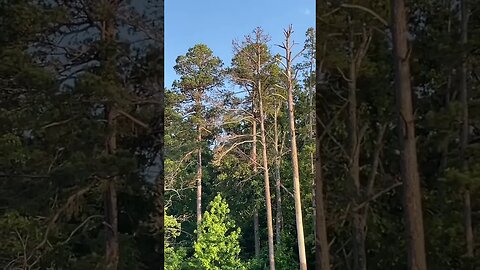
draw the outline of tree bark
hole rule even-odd
[[[347,122],[349,141],[349,165],[348,163],[349,175],[354,208],[362,199],[359,170],[359,162],[360,144],[358,136],[357,107],[356,90],[357,92],[356,85],[357,76],[355,56],[354,55],[353,30],[351,29],[350,45],[351,55],[349,71],[348,94],[348,100],[349,104],[348,109],[348,124]],[[353,270],[366,270],[365,237],[365,223],[363,219],[363,214],[360,210],[352,213],[353,253]]]
[[[252,97],[252,112],[253,116],[252,127],[252,156],[253,170],[255,177],[258,172],[257,157],[257,116],[255,102],[255,97]],[[258,257],[260,256],[260,246],[259,223],[259,219],[257,205],[255,201],[254,210],[254,236],[255,252],[255,256]]]
[[[106,248],[105,261],[107,270],[114,270],[118,269],[119,257],[118,219],[117,193],[116,187],[117,176],[113,176],[107,180],[104,196],[104,211],[106,242]],[[105,115],[107,123],[106,151],[108,155],[115,155],[117,147],[116,132],[116,116],[117,114],[113,99],[110,102],[105,104]],[[115,31],[114,18],[108,18],[102,22],[101,35],[102,40],[109,48],[114,43]],[[109,72],[115,68],[114,63],[107,49],[103,52],[102,67],[104,71]],[[111,9],[116,10],[116,3],[112,3]]]
[[[258,209],[255,208],[253,218],[254,216],[254,232],[255,256],[258,258],[260,255],[260,246],[259,227],[259,220]]]
[[[460,4],[461,6],[461,29],[462,61],[460,71],[460,93],[459,97],[462,105],[462,112],[460,142],[461,145],[460,150],[460,155],[461,167],[463,171],[468,171],[468,165],[465,152],[467,147],[469,134],[468,104],[467,67],[467,54],[466,47],[468,40],[468,9],[466,0],[461,0]],[[472,223],[472,216],[470,191],[467,185],[464,191],[464,217],[465,235],[467,251],[466,256],[473,259],[474,253],[474,247]]]
[[[197,129],[197,141],[198,145],[197,160],[197,173],[196,178],[197,192],[196,201],[197,221],[197,228],[199,228],[202,218],[202,146],[201,148],[202,140],[202,127],[200,123],[199,122]],[[200,101],[201,103],[200,98],[196,100],[197,114],[199,116],[201,115],[200,106],[201,106]]]
[[[366,270],[367,266],[366,249],[365,245],[366,237],[366,231],[365,208],[357,208],[358,204],[364,200],[364,190],[360,182],[360,142],[362,134],[359,131],[359,123],[357,109],[357,82],[358,70],[365,53],[367,52],[370,38],[365,29],[362,44],[355,51],[354,30],[352,24],[352,20],[350,15],[348,15],[349,33],[349,49],[350,58],[348,84],[348,120],[347,124],[348,130],[348,144],[349,162],[348,166],[350,182],[349,187],[351,194],[353,209],[358,209],[351,213],[352,222],[353,250],[353,270]]]
[[[299,174],[298,153],[296,141],[295,126],[294,104],[293,95],[293,87],[292,62],[290,40],[290,36],[292,32],[291,26],[285,33],[286,40],[284,48],[285,48],[286,70],[288,89],[288,96],[287,101],[288,105],[289,127],[291,147],[291,154],[293,174],[294,195],[297,238],[300,266],[300,270],[305,270],[307,269],[303,223],[303,219],[301,203],[300,178]]]
[[[276,200],[276,244],[279,245],[280,243],[280,239],[283,221],[282,208],[281,181],[280,173],[281,159],[281,154],[279,148],[279,144],[278,117],[278,111],[276,107],[274,118],[274,136],[275,158],[275,178]],[[281,108],[281,104],[278,108],[279,109]]]
[[[118,269],[119,255],[118,223],[117,195],[116,190],[116,183],[117,177],[115,176],[107,180],[106,190],[104,196],[104,204],[106,231],[106,270],[114,270]],[[107,153],[110,155],[114,155],[117,147],[116,142],[116,122],[115,118],[116,114],[115,108],[111,105],[106,107],[108,133],[107,138]]]
[[[392,19],[393,53],[395,68],[395,79],[396,97],[398,116],[398,132],[401,155],[401,172],[404,189],[404,207],[406,226],[407,247],[408,253],[408,270],[427,270],[424,236],[422,204],[422,196],[421,192],[416,149],[415,130],[415,126],[413,113],[412,94],[410,76],[409,51],[407,36],[408,32],[405,5],[404,0],[391,0]]]
[[[261,87],[261,82],[260,77],[257,81],[257,87],[259,103],[260,121],[261,138],[262,148],[262,152],[264,175],[265,189],[266,207],[268,236],[269,256],[269,260],[270,270],[275,270],[274,247],[273,233],[272,216],[272,211],[270,190],[269,173],[268,164],[267,147],[265,126],[264,123],[265,121],[263,105]],[[260,61],[257,62],[260,64]],[[260,67],[257,68],[260,70]]]
[[[315,181],[314,185],[315,191],[315,270],[330,270],[330,258],[326,224],[326,215],[323,190],[323,178],[322,171],[321,150],[322,144],[321,140],[322,128],[321,93],[322,88],[321,87],[324,83],[321,77],[321,68],[320,61],[321,57],[320,52],[319,36],[320,22],[318,18],[317,18],[316,23],[316,64],[316,81],[315,104],[315,129],[316,133],[315,144]],[[320,1],[317,1],[317,16],[320,13],[319,6]]]

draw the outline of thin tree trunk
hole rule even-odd
[[[322,133],[321,91],[321,87],[324,83],[321,77],[320,61],[321,57],[320,53],[319,42],[316,42],[316,81],[315,104],[315,128],[316,132],[315,145],[316,152],[315,153],[315,182],[314,186],[315,190],[315,236],[315,270],[330,270],[330,263],[329,246],[327,234],[325,206],[323,190],[323,177],[322,172],[321,149],[322,145],[320,136]],[[316,31],[316,40],[319,41],[319,31]],[[319,11],[318,6],[320,1],[317,1],[317,15]],[[318,18],[316,22],[317,26],[319,30],[319,22]]]
[[[254,233],[255,251],[255,256],[258,258],[260,255],[260,246],[259,227],[259,217],[258,210],[259,209],[255,208],[253,218],[254,216]]]
[[[317,116],[316,131],[317,129],[316,143],[315,182],[315,195],[316,225],[315,229],[316,233],[315,244],[315,269],[320,270],[330,270],[330,260],[329,247],[326,224],[326,216],[324,203],[323,184],[321,153],[321,142],[319,134],[321,134],[321,125],[319,121],[321,115],[320,108],[320,95],[318,90],[317,92],[316,111]]]
[[[279,150],[279,144],[278,117],[278,111],[279,110],[275,109],[274,122],[274,135],[275,159],[275,178],[276,200],[276,244],[278,245],[280,244],[280,240],[282,225],[283,216],[282,213],[281,185],[280,171],[281,161],[281,154]]]
[[[464,171],[468,170],[468,165],[465,154],[468,142],[469,131],[468,108],[468,98],[467,75],[467,62],[466,47],[468,39],[468,9],[466,0],[461,0],[460,4],[461,6],[461,33],[462,55],[462,62],[460,70],[460,93],[459,97],[462,105],[462,121],[460,141],[461,146],[460,153],[461,166]],[[473,236],[470,191],[468,187],[466,187],[464,193],[464,219],[465,233],[467,252],[467,257],[473,258],[474,254],[474,245]]]
[[[361,202],[363,198],[360,182],[359,157],[360,151],[359,131],[358,127],[357,106],[357,100],[356,96],[357,86],[357,56],[355,52],[353,27],[351,25],[351,17],[348,15],[349,29],[350,34],[349,37],[350,61],[349,69],[348,94],[348,99],[349,103],[348,108],[348,121],[349,159],[348,169],[349,169],[350,184],[352,195],[353,208],[356,208],[357,204]],[[365,241],[365,228],[366,224],[363,211],[365,209],[360,208],[359,210],[352,212],[352,219],[353,251],[353,270],[366,270],[367,266],[366,264]]]
[[[104,192],[104,211],[106,242],[106,248],[105,261],[107,270],[117,270],[119,261],[119,250],[118,227],[118,218],[117,195],[116,187],[117,175],[107,179],[105,194]],[[105,115],[107,123],[106,151],[108,155],[114,155],[117,149],[116,132],[116,110],[113,104],[113,100],[109,103],[105,104]],[[101,36],[102,40],[108,47],[114,45],[115,27],[113,18],[109,18],[108,20],[103,21],[102,25]],[[110,72],[114,67],[114,63],[107,49],[103,52],[102,67],[106,72]],[[115,9],[114,4],[116,3],[112,3],[112,9]]]
[[[119,255],[118,226],[118,217],[116,185],[117,176],[115,176],[107,180],[106,190],[104,196],[104,206],[106,230],[106,270],[114,270],[118,269]],[[106,110],[107,118],[107,127],[108,131],[107,140],[107,153],[110,155],[114,155],[117,147],[116,142],[116,119],[115,121],[116,112],[114,106],[107,106]]]
[[[290,42],[290,36],[292,32],[291,26],[285,33],[286,40],[285,45],[286,72],[288,84],[288,99],[287,97],[288,105],[289,127],[291,146],[291,153],[293,174],[294,194],[297,238],[300,266],[300,270],[305,270],[307,269],[303,223],[303,219],[301,203],[300,178],[299,174],[298,153],[296,141],[296,136],[293,93],[293,81],[294,79],[292,73],[292,60]]]
[[[252,156],[253,170],[255,177],[258,172],[257,157],[257,116],[255,102],[255,97],[252,97],[252,112],[253,116],[252,129]],[[254,208],[254,216],[253,214],[254,222],[254,236],[255,252],[255,256],[258,257],[260,256],[260,246],[259,223],[259,218],[258,213],[257,204],[255,201]]]
[[[268,236],[269,256],[269,260],[270,270],[275,270],[274,247],[273,231],[272,218],[272,211],[270,190],[269,173],[268,164],[267,147],[265,126],[264,123],[265,121],[263,105],[261,87],[261,81],[259,78],[257,81],[259,105],[260,119],[261,138],[262,148],[262,152],[264,175],[265,189],[266,207]],[[257,70],[260,70],[259,66]],[[257,63],[260,64],[260,61]]]
[[[202,133],[201,135],[202,129],[200,124],[199,124],[197,132],[198,132],[197,137],[197,143],[199,144],[198,148],[197,159],[197,181],[196,179],[197,189],[196,207],[197,213],[197,228],[199,227],[202,219],[202,149],[201,145],[202,141]]]
[[[413,112],[412,93],[410,77],[409,52],[407,37],[408,30],[407,25],[405,5],[404,0],[392,0],[391,4],[392,16],[393,52],[395,67],[395,80],[396,96],[398,115],[399,140],[401,155],[401,171],[404,189],[404,197],[408,261],[408,270],[427,270],[424,236],[422,205],[422,196],[421,192],[416,149],[415,130],[415,126]]]

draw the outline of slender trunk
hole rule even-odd
[[[118,226],[118,216],[117,195],[116,186],[117,176],[113,176],[107,180],[104,196],[104,211],[106,242],[106,248],[105,261],[107,270],[117,270],[119,261],[119,249]],[[113,100],[105,104],[105,113],[107,124],[106,151],[108,155],[114,155],[117,149],[116,132],[116,111]],[[101,35],[102,41],[109,47],[113,45],[115,33],[115,27],[113,19],[109,18],[108,20],[103,21]],[[108,49],[103,52],[102,67],[105,72],[111,72],[114,68],[114,59],[112,59]]]
[[[252,97],[252,112],[253,116],[252,129],[252,156],[253,170],[255,177],[258,172],[257,157],[257,116],[255,102],[255,97]],[[259,219],[257,205],[255,201],[254,206],[254,216],[253,214],[254,222],[254,236],[255,252],[255,256],[258,257],[260,256],[260,246],[259,223]]]
[[[322,129],[322,88],[320,88],[326,84],[322,77],[322,73],[320,62],[322,57],[320,54],[321,51],[319,39],[320,20],[316,19],[316,27],[315,38],[317,41],[315,45],[315,82],[316,80],[315,89],[315,182],[314,186],[315,190],[315,264],[315,270],[330,270],[330,249],[328,243],[327,227],[325,205],[323,197],[323,186],[322,163],[322,143],[321,139]],[[317,15],[320,11],[319,5],[321,1],[317,1]]]
[[[104,206],[106,230],[106,270],[114,270],[118,269],[119,255],[118,226],[118,217],[116,185],[117,176],[115,176],[107,180],[106,190],[104,196]],[[106,107],[108,133],[107,138],[107,153],[110,155],[114,155],[117,147],[116,142],[116,122],[115,118],[116,114],[115,108],[111,105]]]
[[[462,55],[462,62],[460,70],[460,93],[459,97],[462,105],[462,114],[460,144],[461,142],[460,157],[462,170],[468,170],[468,163],[465,154],[468,142],[469,129],[468,110],[468,98],[467,75],[467,60],[466,47],[468,39],[468,9],[466,0],[461,0],[461,33]],[[474,254],[474,245],[473,236],[470,191],[468,187],[466,187],[464,193],[464,211],[465,219],[464,217],[465,234],[467,250],[467,257],[473,258]]]
[[[404,0],[392,0],[391,4],[392,16],[393,49],[395,68],[395,80],[396,96],[398,115],[398,121],[399,140],[401,155],[401,171],[404,189],[404,199],[406,230],[408,257],[408,270],[427,270],[424,236],[422,205],[422,196],[421,192],[416,149],[415,130],[415,126],[413,112],[412,93],[410,77],[409,50],[407,39],[407,25],[405,5]]]
[[[281,154],[279,150],[279,146],[278,117],[278,111],[279,110],[275,109],[274,122],[274,136],[275,158],[275,178],[276,200],[276,244],[279,245],[280,243],[280,237],[281,233],[283,216],[282,215],[282,210],[281,187],[280,169],[281,163]]]
[[[264,123],[265,121],[263,105],[261,87],[261,83],[260,79],[257,80],[258,90],[259,107],[260,117],[261,140],[262,146],[262,154],[264,174],[265,188],[266,207],[268,236],[269,256],[269,260],[270,270],[275,270],[274,249],[273,231],[272,218],[272,211],[270,190],[269,173],[268,164],[267,147],[265,126]]]
[[[357,106],[356,92],[357,90],[357,61],[354,50],[353,28],[350,24],[350,35],[349,39],[350,57],[348,92],[348,99],[349,103],[348,108],[348,124],[347,122],[349,139],[349,167],[350,189],[352,193],[353,207],[355,208],[362,199],[362,195],[360,183],[359,166],[359,162],[360,144],[358,135]],[[353,259],[353,270],[366,270],[365,235],[365,227],[366,223],[363,219],[363,209],[360,209],[352,213]],[[351,23],[350,15],[348,18],[349,24]]]
[[[201,145],[202,141],[202,128],[200,124],[199,123],[197,130],[198,134],[197,135],[198,150],[197,157],[197,173],[196,177],[197,177],[196,181],[197,189],[196,208],[197,212],[197,228],[199,227],[202,219],[202,149]],[[200,101],[197,101],[197,107],[199,107],[199,105]],[[197,113],[200,114],[199,110]]]
[[[316,122],[315,126],[317,135],[315,139],[315,144],[316,148],[315,155],[315,219],[316,217],[315,226],[315,269],[320,270],[330,270],[330,256],[327,233],[327,228],[325,208],[325,203],[323,200],[323,179],[322,170],[321,147],[322,146],[320,138],[320,134],[322,134],[322,126],[320,122],[321,116],[321,95],[319,90],[317,87],[316,100]]]
[[[467,253],[467,257],[472,258],[474,257],[474,241],[472,223],[472,213],[470,191],[467,189],[464,194],[464,216],[466,235]]]
[[[301,203],[300,178],[299,174],[298,153],[296,141],[295,126],[294,104],[293,95],[293,81],[294,79],[291,70],[292,58],[291,58],[290,35],[292,30],[289,28],[285,35],[286,37],[285,47],[286,57],[286,71],[288,83],[288,105],[289,127],[291,146],[291,152],[293,175],[295,210],[297,238],[300,266],[301,270],[307,270],[306,257],[303,224],[303,219]]]
[[[255,250],[255,256],[258,257],[260,256],[260,246],[259,227],[259,218],[258,209],[255,208],[253,218],[254,216],[254,232]]]

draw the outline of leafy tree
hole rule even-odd
[[[240,228],[236,228],[233,219],[229,216],[230,210],[226,201],[219,193],[210,203],[197,232],[198,234],[198,239],[194,244],[195,251],[194,256],[196,269],[214,270],[227,269],[245,269],[239,258],[240,250],[239,242],[240,232]]]

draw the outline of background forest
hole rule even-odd
[[[480,75],[480,2],[473,0],[429,0],[407,1],[408,51],[399,62],[410,62],[418,166],[422,205],[413,221],[424,219],[415,235],[425,239],[426,255],[411,247],[411,219],[404,215],[410,198],[404,203],[402,173],[402,146],[398,130],[396,86],[399,80],[393,44],[398,37],[389,30],[400,25],[392,16],[389,0],[318,1],[317,26],[304,30],[279,25],[284,40],[272,40],[260,26],[227,46],[232,47],[231,61],[224,64],[206,44],[191,44],[190,49],[178,57],[174,68],[179,78],[171,85],[163,86],[163,1],[0,0],[0,266],[4,269],[161,269],[202,269],[427,269],[423,267],[412,268],[408,258],[425,259],[430,269],[478,269],[480,221]],[[291,39],[292,30],[305,33],[304,41]],[[414,123],[405,118],[405,125]]]

